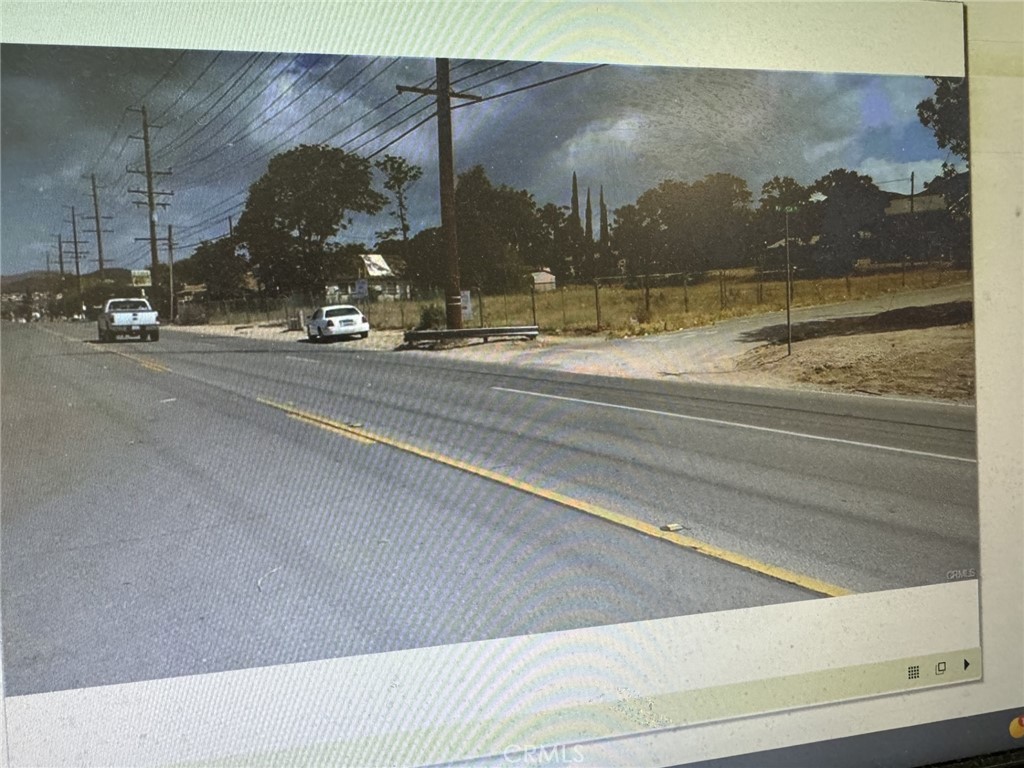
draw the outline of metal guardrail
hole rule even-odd
[[[529,340],[535,339],[539,334],[539,326],[519,326],[449,329],[409,330],[404,332],[404,342],[408,345],[413,345],[425,342],[435,341],[456,340],[472,338],[481,338],[486,343],[492,338],[525,338]]]

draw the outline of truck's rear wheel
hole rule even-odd
[[[145,331],[141,331],[139,335],[139,337],[140,341],[145,342],[148,340],[148,333]]]
[[[154,330],[149,333],[149,340],[155,342],[159,340],[159,330]]]

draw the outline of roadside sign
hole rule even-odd
[[[464,321],[473,319],[473,307],[471,295],[471,291],[465,290],[461,292],[461,304],[462,318]]]
[[[353,295],[354,298],[360,299],[364,299],[368,298],[368,281],[365,279],[358,279],[355,283],[355,289]]]
[[[131,273],[132,287],[148,287],[152,286],[151,271],[149,270],[132,270]]]

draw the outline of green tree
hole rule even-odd
[[[607,274],[614,270],[614,265],[611,264],[611,254],[608,211],[604,198],[602,184],[599,194],[599,252],[602,263],[601,270]]]
[[[346,215],[352,211],[373,214],[380,211],[386,199],[372,188],[372,169],[366,159],[340,149],[323,145],[301,145],[271,159],[266,173],[250,187],[245,209],[239,221],[237,238],[246,245],[254,271],[271,293],[300,289],[316,291],[322,290],[325,276],[325,243],[352,222]]]
[[[705,268],[730,268],[742,264],[747,251],[750,232],[752,195],[744,179],[731,174],[717,173],[709,175],[693,184],[691,191],[702,214],[691,212],[691,221],[695,231],[696,249],[701,265]]]
[[[571,246],[569,234],[569,221],[566,207],[551,203],[547,203],[537,211],[541,233],[536,252],[536,266],[549,268],[560,282],[571,278],[574,274],[571,256]]]
[[[812,204],[811,197],[812,191],[809,187],[799,184],[794,178],[776,176],[763,184],[758,208],[754,215],[750,244],[752,250],[759,256],[763,255],[763,251],[766,246],[784,239],[786,230],[787,211],[789,236],[806,242],[817,232],[819,227],[814,214],[818,211]]]
[[[969,109],[968,86],[965,78],[933,78],[936,87],[934,95],[917,105],[917,113],[922,124],[931,129],[940,148],[948,149],[965,161],[969,161]],[[943,163],[942,176],[925,185],[929,192],[942,193],[946,203],[947,219],[945,226],[946,231],[939,248],[953,254],[954,261],[960,266],[969,266],[971,262],[970,229],[971,203],[969,172],[960,174],[952,164]]]
[[[236,246],[231,239],[227,237],[201,243],[190,258],[175,266],[176,283],[202,283],[206,285],[208,298],[215,300],[232,299],[243,295],[249,266],[244,258],[236,253]]]
[[[375,167],[385,175],[384,186],[392,195],[395,206],[395,210],[388,212],[398,221],[398,227],[379,232],[377,236],[383,240],[391,239],[400,234],[404,243],[408,242],[410,229],[408,218],[407,194],[409,187],[422,177],[422,168],[409,163],[402,157],[389,155],[385,155],[375,163]]]
[[[645,192],[638,198],[636,219],[647,232],[644,246],[650,250],[648,265],[661,272],[688,272],[739,265],[749,249],[747,243],[750,236],[751,194],[744,180],[733,175],[720,173],[710,175],[691,184],[676,180],[665,180],[656,187]],[[622,253],[628,263],[637,261],[627,253]]]
[[[949,150],[964,160],[968,160],[969,142],[969,108],[967,79],[961,78],[931,77],[932,81],[936,86],[934,95],[920,102],[917,106],[917,114],[922,124],[933,131],[937,144],[940,148]]]
[[[541,266],[548,240],[533,197],[526,190],[516,190],[504,185],[494,186],[489,180],[483,167],[478,165],[459,175],[456,193],[456,213],[461,276],[465,285],[475,285],[491,291],[516,290],[524,287],[529,266]]]
[[[629,204],[614,210],[614,226],[610,233],[610,251],[624,261],[627,275],[634,278],[640,275],[656,272],[654,261],[657,240],[660,233],[654,222],[635,205]]]
[[[822,273],[832,275],[849,274],[858,258],[871,257],[875,253],[869,242],[880,230],[888,198],[874,183],[870,177],[844,169],[834,169],[811,185],[812,197],[822,198],[815,203],[821,232],[820,252],[817,257],[817,267]]]
[[[584,234],[580,211],[578,184],[577,175],[573,171],[570,210],[567,222],[567,236],[569,251],[567,255],[570,265],[571,274],[578,277],[587,277],[584,262]]]
[[[409,240],[404,274],[405,278],[422,291],[430,293],[443,289],[446,279],[445,243],[442,230],[438,227],[422,230]]]

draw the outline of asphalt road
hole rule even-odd
[[[13,695],[341,656],[817,598],[829,590],[857,592],[944,582],[952,570],[978,569],[974,408],[906,401],[663,382],[622,381],[362,349],[358,343],[294,344],[196,336],[165,330],[159,343],[97,344],[91,324],[3,324],[0,367],[3,629],[6,694]],[[644,533],[672,522],[681,529],[660,539]]]

